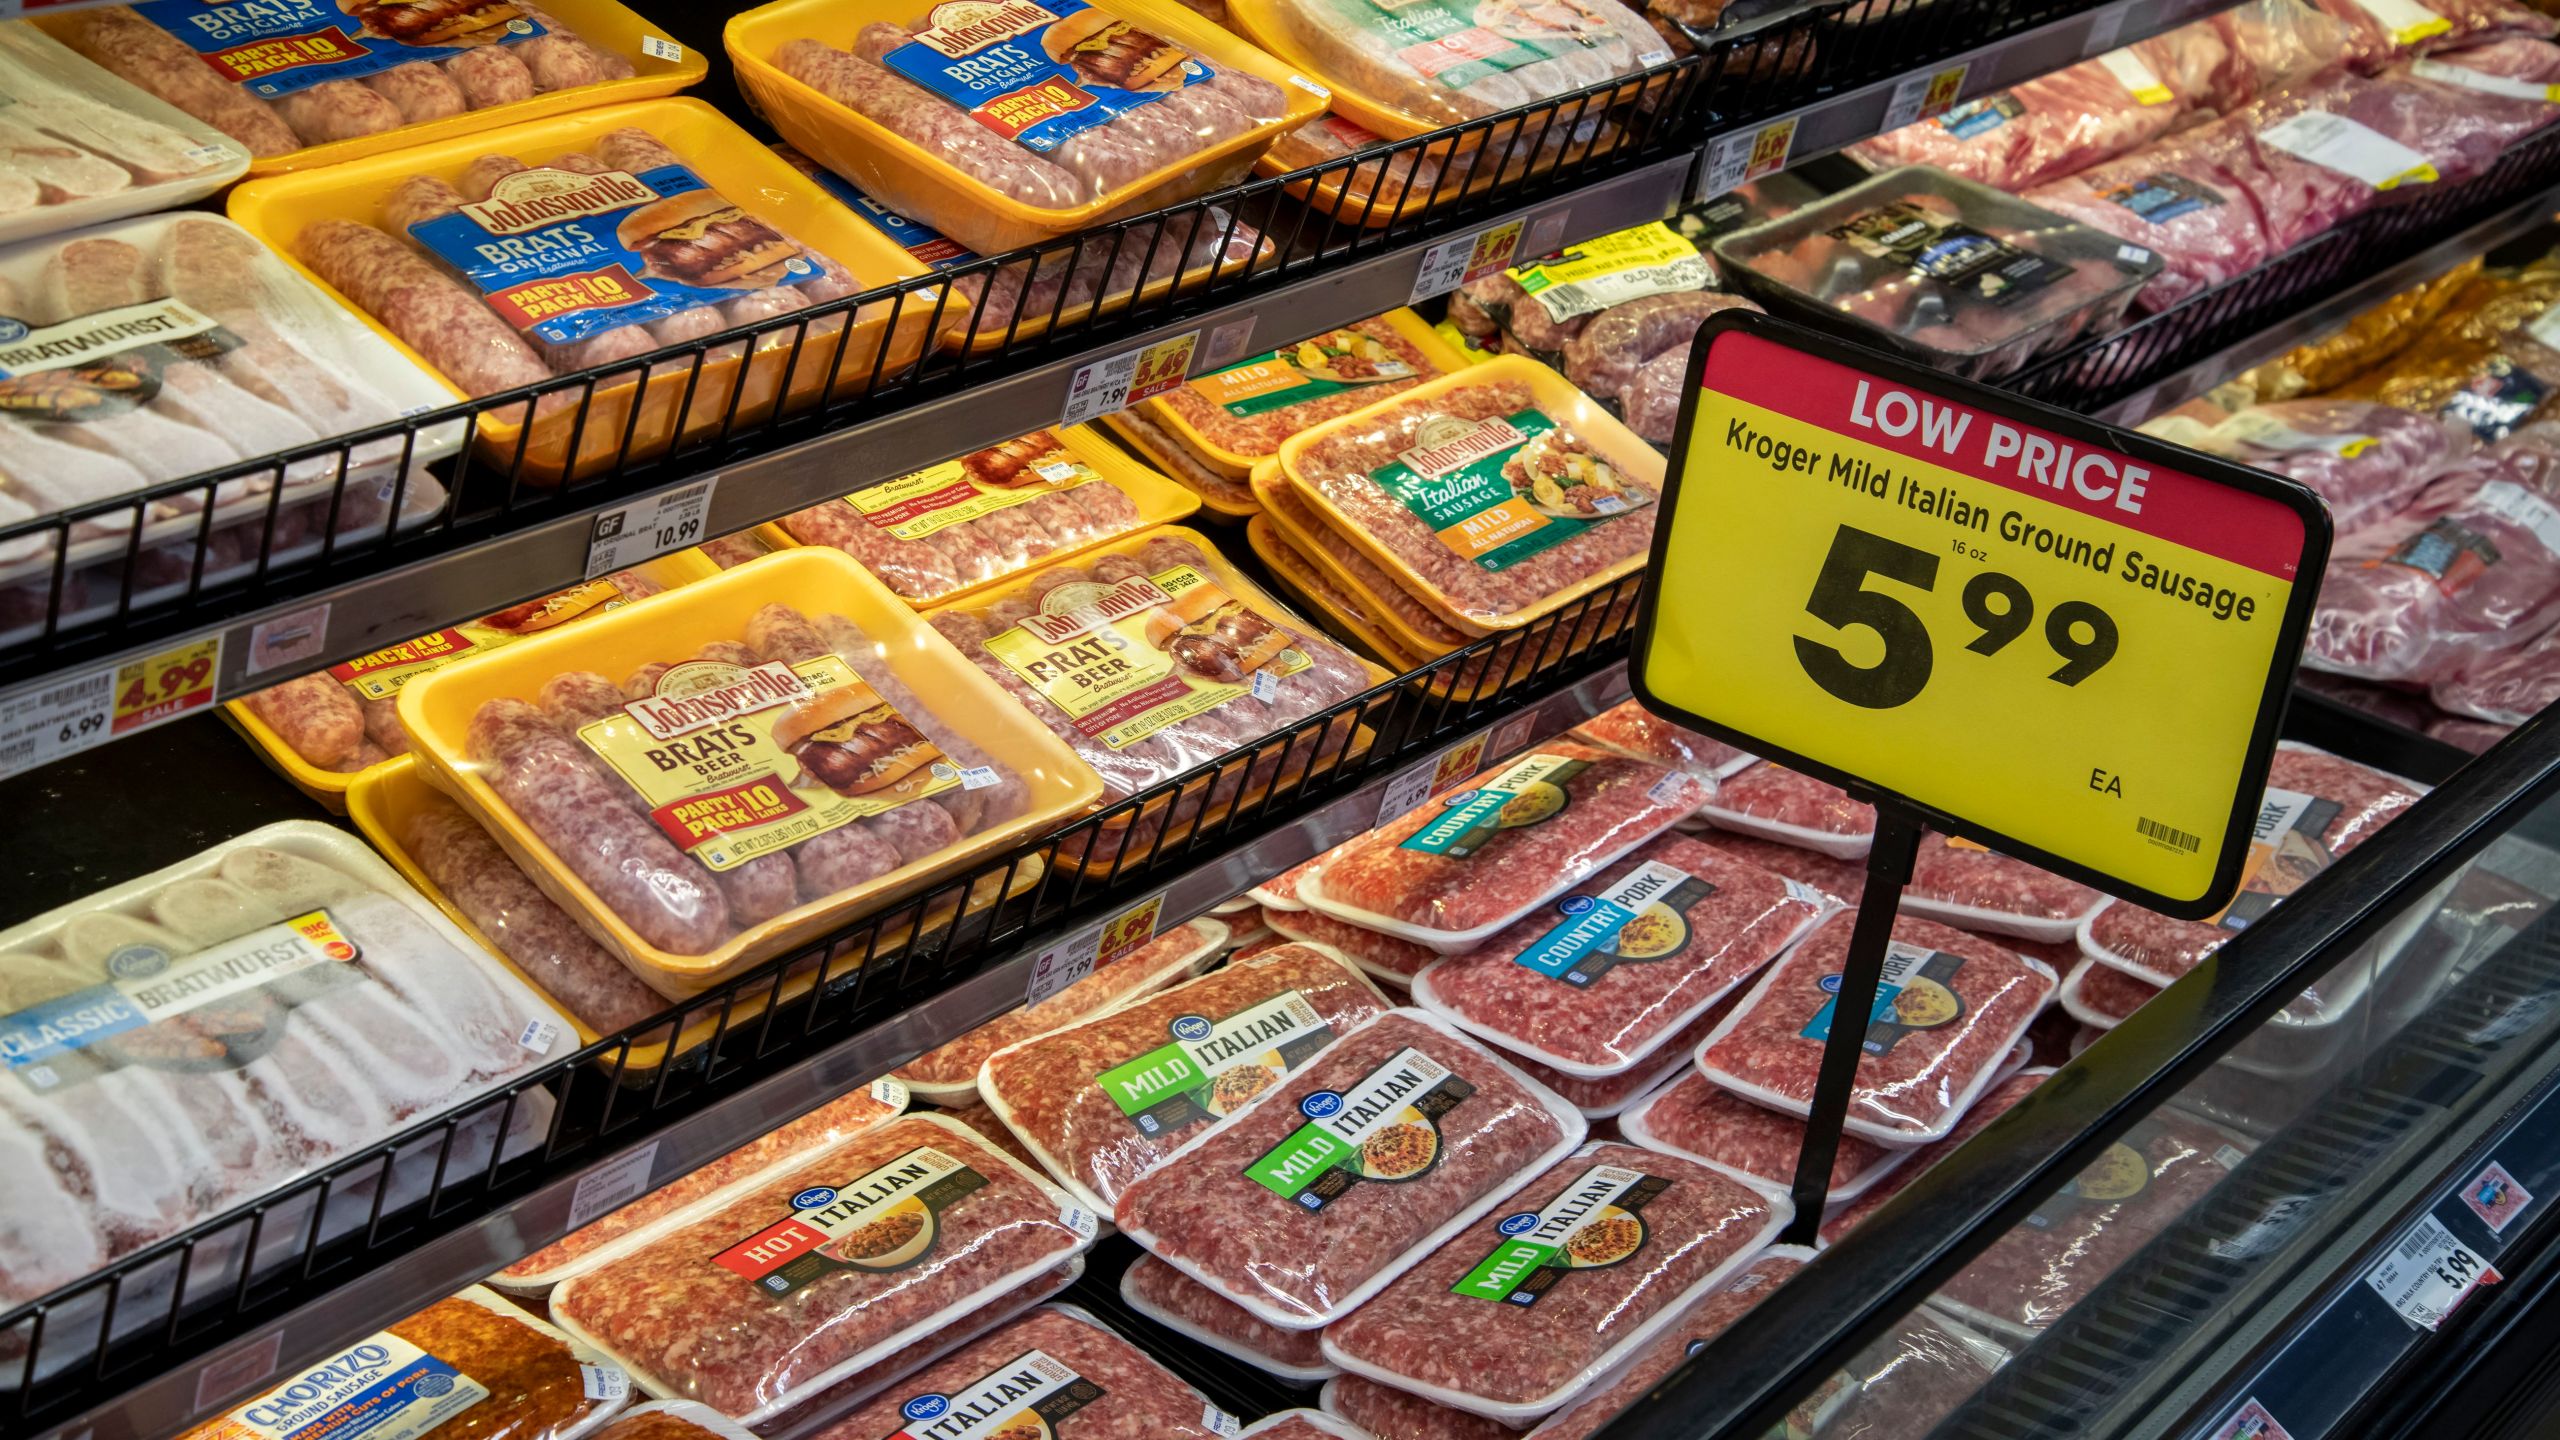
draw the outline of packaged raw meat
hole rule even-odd
[[[1119,1292],[1132,1309],[1192,1340],[1271,1375],[1293,1383],[1312,1384],[1340,1373],[1340,1369],[1323,1355],[1320,1331],[1284,1329],[1264,1322],[1224,1296],[1152,1256],[1140,1254],[1122,1274]]]
[[[2463,421],[2481,438],[2494,441],[2524,427],[2560,382],[2560,354],[2532,332],[2560,295],[2560,257],[2545,255],[2521,267],[2485,269],[2459,288],[2433,320],[2397,354],[2339,387],[2336,398],[2369,399],[2424,414],[2441,414]]]
[[[631,606],[414,679],[399,692],[400,715],[429,778],[493,831],[554,899],[661,992],[681,999],[830,929],[883,898],[907,893],[1086,807],[1101,788],[1089,771],[844,553],[811,547],[773,555],[699,581],[645,607]],[[701,756],[721,758],[707,778]]]
[[[1291,83],[1293,71],[1184,8],[1157,0],[1111,0],[1098,7],[1079,2],[957,31],[914,6],[869,0],[849,10],[834,0],[777,0],[731,18],[723,36],[743,89],[788,142],[903,215],[915,216],[980,254],[997,254],[1214,190],[1241,178],[1279,135],[1314,118],[1324,105],[1316,88]],[[1012,114],[1022,96],[1042,97],[1042,86],[1067,86],[1079,102]]]
[[[2461,425],[2362,400],[2304,399],[2254,405],[2209,424],[2180,409],[2144,424],[2144,432],[2284,476],[2313,489],[2330,509],[2338,534],[2345,535],[2402,511],[2438,473],[2473,450],[2470,432]]]
[[[2059,984],[2050,968],[1989,941],[1927,921],[1905,918],[1895,924],[1846,1119],[1847,1131],[1888,1146],[1912,1146],[1943,1139],[2000,1071],[2012,1048]],[[1698,1062],[1709,1078],[1763,1105],[1800,1115],[1808,1113],[1853,928],[1845,915],[1834,918],[1778,962],[1700,1051]]]
[[[1406,650],[1387,631],[1379,615],[1328,576],[1263,514],[1250,517],[1245,528],[1248,546],[1277,583],[1280,593],[1317,617],[1332,634],[1351,642],[1362,655],[1378,662],[1393,673],[1406,673],[1423,665],[1429,658]]]
[[[1027,1430],[1060,1440],[1108,1440],[1144,1436],[1151,1440],[1210,1440],[1234,1434],[1240,1425],[1195,1389],[1084,1311],[1067,1305],[1045,1305],[908,1378],[875,1401],[819,1432],[809,1440],[894,1440],[910,1434],[917,1400],[941,1401],[940,1413],[982,1415],[988,1436]]]
[[[2241,930],[2419,798],[2420,788],[2341,758],[2286,741],[2273,757],[2245,883],[2230,907],[2214,921],[2179,921],[2121,901],[2111,902],[2083,924],[2079,945],[2088,956],[2161,987],[2172,983]]]
[[[246,6],[209,18],[201,5],[145,2],[49,14],[33,22],[90,60],[236,140],[252,154],[258,173],[331,164],[607,102],[668,95],[704,78],[706,60],[664,40],[647,21],[614,0],[549,0],[546,9],[519,0],[493,4],[379,4]]]
[[[2462,665],[2434,685],[2430,693],[2436,704],[2460,715],[2476,717],[2502,725],[2520,725],[2560,699],[2560,631],[2553,631],[2523,646],[2507,652],[2479,657]]]
[[[2226,47],[2225,65],[2213,75],[2207,108],[2222,113],[2233,111],[2264,94],[2292,85],[2343,63],[2348,38],[2347,27],[2302,0],[2249,0],[2207,17]]]
[[[1350,1315],[1325,1328],[1324,1353],[1343,1368],[1463,1410],[1516,1424],[1528,1423],[1564,1404],[1679,1318],[1682,1310],[1735,1273],[1792,1215],[1787,1202],[1676,1157],[1613,1142],[1587,1144],[1504,1196],[1491,1216],[1455,1233]]]
[[[1249,519],[1261,511],[1261,505],[1249,484],[1229,478],[1192,451],[1163,426],[1132,408],[1105,415],[1101,422],[1140,459],[1198,495],[1204,510],[1214,517],[1233,520]]]
[[[1640,570],[1650,546],[1663,463],[1660,454],[1552,371],[1519,357],[1504,356],[1411,389],[1377,405],[1302,431],[1281,445],[1280,471],[1328,529],[1358,547],[1449,626],[1476,636],[1523,626]]]
[[[374,1433],[422,1436],[485,1436],[495,1440],[579,1440],[611,1422],[630,1405],[630,1377],[605,1357],[476,1285],[339,1350],[326,1364],[311,1366],[295,1380],[182,1435],[181,1440],[230,1440],[234,1437]],[[612,1433],[649,1440],[675,1440],[686,1431],[616,1426]]]
[[[1201,462],[1230,480],[1245,481],[1253,466],[1271,457],[1287,437],[1324,420],[1359,410],[1428,379],[1464,368],[1464,363],[1410,309],[1400,309],[1214,370],[1139,406],[1140,411]]]
[[[1666,829],[1705,800],[1708,786],[1687,774],[1568,742],[1548,742],[1336,850],[1313,876],[1300,881],[1297,894],[1315,910],[1450,954],[1469,950]]]
[[[555,1287],[548,1305],[556,1322],[620,1360],[654,1396],[697,1399],[751,1426],[1087,1249],[1095,1235],[1095,1217],[1045,1180],[943,1116],[918,1114],[862,1131],[824,1150],[792,1155],[643,1227]]]
[[[1199,919],[1178,926],[1035,1004],[1025,1006],[974,1029],[895,1070],[891,1075],[919,1098],[937,1106],[968,1105],[979,1100],[977,1081],[986,1058],[1000,1049],[1047,1033],[1090,1016],[1109,1012],[1205,969],[1226,944],[1227,926],[1215,920]]]
[[[2255,102],[2199,136],[2200,146],[2212,139],[2240,141],[2261,173],[2248,183],[2278,249],[2288,248],[2367,209],[2476,176],[2495,163],[2504,147],[2498,118],[2473,112],[2458,94],[2440,86],[2384,76],[2366,80],[2333,72]]]
[[[2162,263],[2158,274],[2136,294],[2135,305],[2148,312],[2161,310],[2260,266],[2277,251],[2250,187],[2259,174],[2254,167],[2227,168],[2228,155],[2218,162],[2203,137],[2171,139],[2023,192],[2026,201],[2157,255]]]
[[[1288,939],[1324,946],[1351,961],[1374,981],[1400,990],[1409,989],[1416,974],[1442,958],[1441,951],[1361,926],[1312,909],[1285,910],[1265,908],[1266,922],[1274,932]]]
[[[1521,1433],[1516,1427],[1435,1403],[1403,1390],[1347,1373],[1327,1381],[1319,1397],[1323,1411],[1352,1425],[1372,1440],[1516,1440]]]
[[[1829,1440],[1889,1440],[1928,1433],[1979,1389],[2010,1357],[2010,1352],[1997,1343],[1924,1304],[1905,1314],[1882,1338],[1865,1349],[1831,1382],[1799,1405],[1788,1421],[1790,1433],[1818,1433]]]
[[[1237,1440],[1372,1440],[1364,1432],[1344,1421],[1320,1410],[1293,1409],[1276,1412],[1241,1432]]]
[[[1553,1415],[1529,1433],[1529,1440],[1584,1440],[1666,1378],[1702,1346],[1722,1334],[1803,1267],[1815,1252],[1798,1246],[1770,1246],[1710,1291],[1682,1308],[1673,1322],[1594,1382],[1579,1401]]]
[[[2164,988],[2086,956],[2068,972],[2057,998],[2059,1007],[2080,1023],[2099,1030],[2112,1029]]]
[[[1668,834],[1647,842],[1563,897],[1461,954],[1441,958],[1413,977],[1415,1002],[1481,1038],[1581,1079],[1606,1079],[1646,1064],[1657,1050],[1837,908],[1827,896],[1681,836]]]
[[[1704,779],[1719,780],[1748,766],[1753,758],[1725,743],[1685,729],[1652,714],[1632,698],[1574,727],[1572,734],[1591,745],[1671,767]]]
[[[2560,80],[2560,47],[2543,38],[2511,37],[2437,57],[2403,61],[2387,73],[2394,78],[2444,87],[2473,116],[2494,123],[2495,133],[2502,142],[2510,145],[2560,118],[2560,102],[2553,99],[2552,83]]]
[[[2138,291],[2163,268],[2160,258],[2100,231],[1991,188],[1923,166],[1883,173],[1805,209],[1720,237],[1712,247],[1730,279],[1782,314],[1795,315],[1952,373],[1978,378],[2009,370],[2119,322]]]
[[[1272,1324],[1297,1330],[1337,1321],[1489,1210],[1510,1186],[1570,1153],[1586,1132],[1580,1114],[1482,1047],[1422,1012],[1398,1009],[1352,1032],[1218,1126],[1198,1136],[1119,1194],[1114,1221],[1139,1245]]]
[[[1686,1069],[1673,1082],[1644,1096],[1617,1118],[1620,1132],[1638,1146],[1693,1159],[1721,1173],[1775,1194],[1789,1190],[1806,1131],[1802,1118],[1765,1108],[1715,1083],[1694,1069]],[[1856,1199],[1916,1152],[1888,1148],[1846,1133],[1838,1141],[1826,1202],[1836,1204]]]
[[[2054,1073],[2048,1068],[2029,1068],[2002,1079],[1984,1091],[1949,1134],[1937,1142],[1898,1154],[1895,1163],[1887,1164],[1853,1195],[1832,1197],[1848,1202],[1827,1212],[1818,1236],[1822,1245],[1834,1243],[1922,1175],[1961,1148],[1970,1139]]]
[[[248,149],[194,117],[84,60],[32,25],[0,28],[0,90],[13,100],[0,124],[0,244],[190,203],[219,191],[247,171]]]
[[[596,1440],[757,1440],[751,1433],[711,1408],[689,1401],[654,1401],[630,1407],[598,1434]]]
[[[327,825],[291,820],[245,833],[186,860],[0,931],[0,1025],[19,1083],[0,1119],[0,1158],[14,1178],[0,1195],[0,1303],[20,1304],[499,1088],[546,1063],[568,1022],[494,962],[358,840]],[[494,1101],[449,1137],[431,1128],[363,1180],[335,1185],[320,1216],[309,1193],[273,1205],[244,1266],[240,1238],[218,1234],[154,1275],[225,1289],[247,1269],[283,1262],[424,1196],[437,1177],[489,1166],[504,1108],[510,1148],[539,1138],[551,1115],[550,1091],[537,1086],[503,1106]],[[125,1310],[155,1325],[148,1275],[124,1287]],[[108,1023],[65,1035],[48,1022],[69,1015],[108,1016]],[[59,1311],[61,1334],[97,1321],[74,1305]]]
[[[1384,636],[1420,663],[1434,660],[1468,644],[1471,637],[1448,624],[1381,565],[1335,533],[1297,493],[1275,462],[1256,466],[1248,493],[1264,520],[1323,576],[1364,607],[1383,629]],[[1472,676],[1461,673],[1462,684],[1477,679],[1500,683],[1487,667],[1471,665]]]
[[[2080,926],[2107,899],[2100,892],[1958,837],[1932,833],[1923,836],[1912,876],[1900,904],[1903,912],[1973,931],[2048,943],[2069,943]]]
[[[1583,392],[1613,407],[1629,426],[1652,445],[1668,445],[1673,438],[1692,340],[1708,318],[1725,309],[1758,310],[1758,306],[1740,296],[1699,292],[1650,295],[1599,311],[1563,348],[1563,368],[1567,378]]]
[[[2320,10],[2343,24],[2347,31],[2345,61],[2352,70],[2371,76],[2398,59],[2469,47],[2505,36],[2549,37],[2553,32],[2553,19],[2513,0],[2356,0],[2313,0]]]
[[[1723,829],[1697,831],[1695,838],[1714,849],[1783,876],[1805,882],[1853,908],[1862,896],[1866,872],[1864,858],[1851,860],[1785,843]]]
[[[2276,359],[2254,367],[2229,383],[2241,386],[2257,401],[2285,400],[2335,389],[2389,360],[2426,333],[2460,293],[2480,277],[2484,258],[2474,255],[2441,274],[2370,307],[2338,330],[2292,349]]]
[[[1561,366],[1567,345],[1600,314],[1619,305],[1652,296],[1705,291],[1715,286],[1716,270],[1693,241],[1661,221],[1605,235],[1466,284],[1462,289],[1471,313],[1491,322],[1506,352],[1524,353],[1547,364]]]
[[[1701,806],[1700,813],[1715,826],[1848,860],[1863,858],[1871,847],[1876,827],[1874,806],[1853,799],[1837,787],[1768,761],[1745,768],[1719,782],[1714,795]]]
[[[2100,55],[1992,94],[1959,103],[1940,115],[1892,130],[1851,147],[1849,154],[1874,169],[1927,164],[1967,180],[2015,193],[2077,173],[2170,133],[2206,103],[2212,77],[2228,64],[2226,45],[2209,21],[2197,21],[2161,37]]]

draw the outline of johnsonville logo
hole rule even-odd
[[[1126,617],[1173,604],[1173,598],[1151,578],[1135,575],[1107,588],[1073,584],[1056,588],[1043,598],[1043,609],[1022,619],[1021,628],[1045,644],[1060,644]]]
[[[1420,431],[1420,442],[1398,458],[1417,475],[1435,479],[1474,462],[1523,445],[1529,438],[1505,419],[1496,417],[1471,424],[1453,417],[1445,417],[1426,423]]]
[[[493,236],[521,234],[563,221],[627,209],[659,198],[659,193],[626,171],[613,171],[593,175],[546,168],[513,173],[498,181],[488,199],[463,205],[460,212]]]
[[[1027,0],[1006,0],[1002,3],[985,3],[981,0],[964,0],[960,3],[937,5],[928,15],[928,26],[914,34],[913,39],[947,58],[960,58],[1023,33],[1057,22],[1059,15]]]
[[[654,695],[626,703],[625,709],[654,739],[669,740],[740,716],[808,698],[812,692],[795,670],[780,662],[767,662],[748,669],[717,662],[694,662],[672,668],[661,677]]]

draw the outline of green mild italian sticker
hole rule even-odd
[[[1318,1091],[1303,1097],[1297,1106],[1306,1123],[1245,1168],[1248,1177],[1272,1192],[1315,1212],[1362,1181],[1406,1182],[1427,1174],[1440,1156],[1439,1119],[1476,1092],[1474,1086],[1422,1052],[1409,1047],[1394,1054],[1345,1091]]]
[[[1190,389],[1237,418],[1247,418],[1360,388],[1416,378],[1422,371],[1378,339],[1356,328],[1343,328],[1253,358],[1189,382]]]
[[[1622,1166],[1597,1164],[1584,1172],[1541,1210],[1513,1213],[1496,1223],[1503,1238],[1450,1292],[1456,1295],[1524,1306],[1533,1305],[1560,1280],[1575,1270],[1601,1268],[1623,1262],[1641,1250],[1647,1234],[1640,1214],[1646,1205],[1669,1187],[1671,1181]]]
[[[1632,479],[1543,412],[1533,409],[1477,420],[1437,415],[1417,428],[1414,444],[1388,465],[1371,473],[1372,480],[1428,525],[1453,553],[1489,572],[1499,572],[1570,539],[1585,530],[1653,503],[1655,492]]]
[[[1552,754],[1532,753],[1514,762],[1481,787],[1444,797],[1445,811],[1402,841],[1399,847],[1463,860],[1480,848],[1499,831],[1537,825],[1563,812],[1569,802],[1568,782],[1588,766],[1588,762]]]
[[[1096,1076],[1096,1082],[1137,1129],[1152,1136],[1234,1113],[1330,1043],[1335,1034],[1304,995],[1293,988],[1217,1021],[1196,1013],[1179,1016],[1168,1023],[1170,1042]]]

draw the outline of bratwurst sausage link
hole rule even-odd
[[[786,74],[932,152],[981,183],[1025,203],[1049,209],[1071,208],[1086,197],[1076,177],[1049,161],[1003,141],[950,104],[872,62],[809,38],[793,40],[776,51],[772,61]]]
[[[287,154],[304,147],[294,130],[265,103],[220,80],[197,53],[180,40],[123,6],[94,9],[67,17],[59,36],[74,50],[122,78],[210,124],[262,158]]]
[[[1641,297],[1601,312],[1563,347],[1566,376],[1589,395],[1619,402],[1643,365],[1668,350],[1687,347],[1708,316],[1727,308],[1759,309],[1738,296],[1703,292],[1684,292]]]
[[[373,227],[342,220],[323,220],[306,228],[296,242],[296,253],[326,282],[379,319],[466,393],[476,396],[549,379],[552,373],[530,346],[475,295],[390,236]]]
[[[325,768],[334,768],[354,755],[366,738],[364,715],[347,687],[324,672],[302,676],[251,694],[246,701],[250,711],[307,761]]]

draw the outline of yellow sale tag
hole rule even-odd
[[[1524,222],[1516,220],[1492,227],[1479,234],[1470,255],[1460,283],[1471,283],[1507,268],[1516,254]]]
[[[1969,64],[1959,64],[1934,74],[1923,97],[1918,119],[1932,119],[1952,108],[1960,97],[1969,71]]]
[[[213,702],[222,637],[217,632],[119,668],[115,682],[111,734],[121,736],[205,706]]]
[[[1120,914],[1105,925],[1099,937],[1097,951],[1097,964],[1109,964],[1126,957],[1146,945],[1154,938],[1165,898],[1159,894]]]
[[[1764,126],[1757,134],[1742,177],[1743,182],[1747,183],[1784,168],[1790,155],[1798,124],[1798,117],[1791,116]]]
[[[1193,331],[1157,342],[1141,351],[1132,377],[1126,402],[1133,404],[1179,387],[1187,375],[1198,341],[1198,331]]]
[[[2199,456],[2190,467],[2162,461],[2166,448],[1754,317],[1713,328],[1656,554],[1635,685],[1649,702],[1739,735],[1739,744],[1916,802],[2001,847],[2165,909],[2206,907],[2237,882],[2277,717],[2327,545],[2327,519],[2308,492]]]

